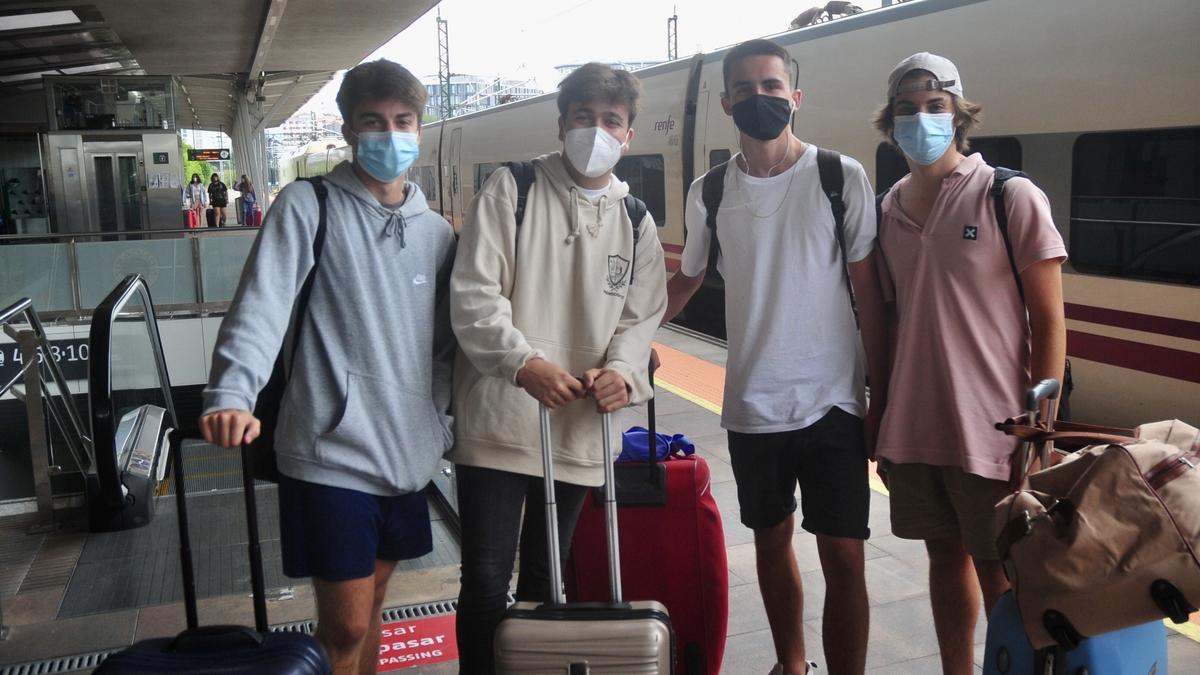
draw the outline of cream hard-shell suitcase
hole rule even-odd
[[[511,607],[498,627],[494,638],[497,673],[529,675],[653,674],[670,675],[674,669],[674,635],[666,608],[657,601],[626,602],[622,601],[610,422],[609,415],[604,415],[603,426],[606,514],[611,601],[606,603],[567,603],[563,591],[548,411],[540,407],[540,421],[545,487],[550,579],[554,599],[548,603],[520,602]]]

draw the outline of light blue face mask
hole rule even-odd
[[[894,138],[906,156],[918,164],[928,166],[940,159],[954,140],[955,133],[953,113],[917,113],[913,115],[897,116],[894,120]]]
[[[384,131],[386,132],[362,132],[357,134],[358,142],[355,152],[355,160],[363,170],[380,182],[389,183],[395,180],[407,170],[419,156],[418,137],[416,133]]]

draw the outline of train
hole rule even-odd
[[[1091,0],[914,0],[770,36],[796,59],[804,98],[791,124],[800,138],[859,159],[877,191],[884,191],[908,171],[904,160],[871,125],[871,117],[886,102],[885,83],[892,66],[913,52],[928,51],[950,57],[960,69],[967,98],[983,106],[983,122],[970,141],[990,164],[1023,170],[1048,196],[1071,257],[1063,269],[1069,351],[1076,387],[1071,403],[1076,420],[1128,426],[1157,419],[1200,420],[1200,87],[1195,86],[1200,67],[1200,13],[1192,0],[1097,1]],[[683,201],[693,180],[737,151],[735,126],[721,109],[723,48],[636,71],[644,87],[631,148],[614,171],[647,205],[658,227],[669,273],[678,269],[684,242]],[[492,171],[506,163],[559,149],[555,93],[424,125],[420,155],[408,175],[457,229],[471,200]],[[322,143],[288,160],[283,174],[294,178],[323,172],[350,155],[348,147]],[[720,310],[720,288],[707,288],[692,304],[708,302],[707,311],[685,310],[684,319]],[[692,327],[719,336],[722,321]]]

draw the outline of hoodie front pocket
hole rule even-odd
[[[319,436],[316,445],[317,460],[328,467],[342,469],[373,481],[389,485],[405,493],[422,489],[431,479],[445,444],[439,419],[430,396],[421,396],[381,379],[351,372],[347,377],[346,395],[340,417],[333,429]]]

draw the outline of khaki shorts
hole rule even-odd
[[[977,560],[996,561],[1000,558],[996,545],[994,505],[1011,493],[1009,482],[985,478],[964,472],[961,468],[920,464],[889,464],[887,468],[887,486],[890,493],[890,504],[892,533],[899,538],[922,540],[961,538],[966,550]]]

